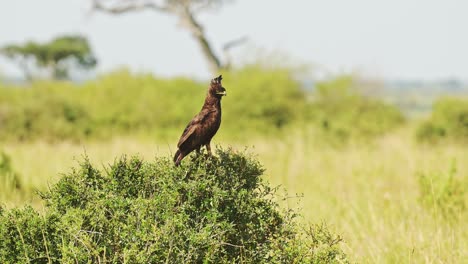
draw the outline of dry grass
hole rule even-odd
[[[344,238],[346,243],[345,250],[352,260],[362,263],[461,263],[468,258],[468,225],[466,209],[460,212],[460,219],[452,221],[439,212],[434,213],[420,204],[420,189],[418,183],[418,173],[439,172],[447,172],[455,160],[458,172],[456,176],[466,184],[468,180],[468,148],[456,145],[421,146],[414,144],[407,129],[386,137],[371,145],[358,144],[339,149],[324,146],[308,133],[298,131],[281,140],[255,140],[246,145],[255,146],[250,150],[257,154],[267,170],[266,176],[273,185],[281,184],[290,195],[303,194],[302,198],[292,198],[288,200],[290,206],[299,206],[306,222],[325,222]],[[68,171],[85,152],[94,163],[106,165],[116,157],[125,154],[129,155],[137,154],[151,160],[155,156],[167,155],[171,152],[167,143],[158,144],[150,141],[121,138],[108,142],[92,142],[80,145],[68,143],[49,144],[41,142],[7,144],[3,148],[12,158],[14,168],[21,176],[27,191],[22,193],[3,190],[2,202],[9,207],[29,203],[40,206],[32,191],[34,188],[43,189],[50,183],[58,179],[60,172]],[[236,148],[244,149],[244,144],[240,144],[223,142],[223,146],[231,144]],[[463,199],[468,203],[465,192]]]
[[[422,207],[419,201],[420,191],[418,183],[418,174],[432,172],[448,172],[454,161],[457,165],[457,176],[466,185],[468,181],[468,148],[461,146],[416,146],[408,139],[406,130],[397,134],[386,137],[372,146],[355,145],[344,149],[335,149],[317,146],[312,143],[304,145],[304,136],[293,136],[282,142],[256,144],[259,156],[266,166],[270,182],[283,185],[289,193],[303,193],[304,197],[300,203],[305,220],[314,222],[323,221],[333,226],[347,240],[347,253],[358,261],[366,263],[460,263],[468,258],[468,229],[466,209],[460,214],[460,221],[455,222],[447,221],[446,216],[434,213]],[[462,198],[467,202],[467,194]]]

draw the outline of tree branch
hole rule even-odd
[[[92,9],[103,12],[114,14],[119,14],[136,11],[140,11],[148,9],[153,9],[154,11],[165,12],[169,12],[173,10],[168,6],[162,6],[150,1],[145,1],[140,3],[133,1],[122,1],[118,4],[112,6],[108,6],[102,3],[104,0],[93,0],[93,4]]]
[[[223,52],[225,61],[223,66],[228,69],[231,67],[231,63],[232,59],[229,52],[231,49],[244,43],[248,40],[248,36],[244,36],[230,41],[223,45]]]
[[[95,10],[112,14],[120,14],[128,12],[139,11],[147,9],[151,9],[155,11],[171,13],[175,15],[179,18],[181,25],[189,31],[201,48],[202,53],[205,58],[212,73],[217,73],[220,69],[224,68],[224,66],[219,58],[215,53],[208,40],[204,32],[202,25],[198,22],[194,16],[194,14],[197,10],[206,9],[220,4],[219,1],[211,0],[201,0],[197,1],[193,0],[167,0],[163,1],[159,4],[150,0],[144,0],[140,1],[136,0],[117,0],[113,1],[103,0],[93,0],[93,5],[92,10]]]
[[[203,55],[204,55],[208,62],[211,73],[216,73],[224,67],[221,62],[214,52],[204,33],[203,27],[197,21],[188,7],[187,6],[181,10],[177,13],[181,19],[181,23],[186,29],[190,31],[192,35],[201,47]]]
[[[227,52],[228,51],[236,46],[240,45],[247,41],[248,39],[247,35],[242,37],[238,38],[230,41],[225,44],[224,43],[223,50]]]

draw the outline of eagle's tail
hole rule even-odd
[[[177,167],[180,163],[180,160],[178,163],[178,158],[181,153],[179,149],[178,149],[175,154],[173,160]]]

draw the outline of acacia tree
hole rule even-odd
[[[82,36],[60,36],[47,43],[38,43],[30,41],[24,44],[16,44],[8,45],[0,49],[0,53],[14,62],[21,68],[26,78],[30,81],[33,77],[32,68],[44,69],[49,72],[52,77],[56,79],[67,79],[72,68],[90,69],[96,66],[97,61],[86,38]]]
[[[205,33],[203,26],[198,21],[195,15],[206,10],[218,8],[231,0],[162,0],[158,1],[152,0],[93,0],[93,9],[99,11],[114,14],[119,14],[137,11],[150,10],[157,12],[170,14],[176,16],[183,27],[188,30],[194,39],[198,44],[211,72],[215,73],[222,69],[229,68],[230,64],[228,53],[229,49],[241,43],[247,39],[244,37],[226,43],[223,48],[225,58],[221,59],[215,52]]]

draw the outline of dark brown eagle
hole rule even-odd
[[[185,129],[177,145],[178,149],[173,159],[176,166],[179,166],[182,159],[194,150],[200,151],[201,146],[206,146],[209,155],[211,155],[211,149],[210,144],[211,140],[216,133],[220,126],[221,120],[221,98],[226,95],[226,89],[221,85],[222,75],[212,80],[206,96],[204,104],[201,110],[190,122]]]

